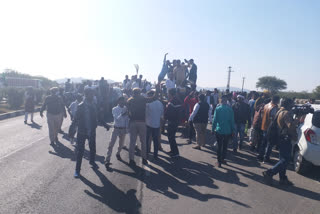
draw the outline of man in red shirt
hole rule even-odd
[[[200,94],[196,91],[192,91],[186,98],[185,97],[184,104],[189,106],[189,118],[192,113],[195,105],[199,102],[198,98],[198,94]],[[195,131],[193,126],[193,122],[191,120],[189,123],[189,142],[191,145],[193,139],[195,135]]]

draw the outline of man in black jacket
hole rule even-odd
[[[109,126],[102,120],[98,119],[98,113],[96,104],[93,101],[94,95],[94,91],[90,88],[86,88],[84,92],[85,98],[83,102],[79,104],[73,121],[72,122],[72,126],[78,127],[76,156],[77,156],[76,168],[74,176],[76,178],[80,178],[80,172],[83,154],[84,154],[85,144],[87,138],[89,142],[90,156],[90,162],[89,162],[92,167],[97,168],[97,164],[95,163],[96,147],[96,130],[97,126],[101,124],[109,131]]]
[[[252,126],[251,125],[251,120],[250,109],[249,105],[244,102],[244,96],[240,95],[237,96],[237,101],[232,107],[234,112],[235,128],[235,135],[233,141],[233,151],[236,152],[237,152],[237,150],[238,146],[240,150],[242,149],[242,145],[244,137],[245,126],[248,121],[248,127]],[[238,135],[239,133],[240,141],[239,146],[238,144],[239,138],[238,140]]]
[[[171,151],[169,152],[171,157],[177,157],[179,156],[179,152],[176,141],[176,134],[178,126],[180,122],[182,111],[182,102],[177,98],[176,94],[176,90],[177,89],[173,88],[169,90],[168,95],[169,102],[165,110],[164,118],[168,120],[168,126],[167,130],[168,134],[168,139],[170,146]]]
[[[47,113],[47,120],[49,132],[49,136],[51,144],[53,146],[54,142],[58,142],[58,133],[61,127],[61,121],[63,117],[67,117],[65,106],[63,101],[61,97],[57,95],[59,91],[59,88],[55,87],[54,87],[50,89],[51,96],[50,94],[45,100],[41,108],[40,112],[40,116],[43,117],[43,113],[46,109]]]

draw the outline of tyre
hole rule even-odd
[[[299,149],[297,149],[299,148],[295,149],[294,156],[294,166],[295,172],[300,173],[298,174],[302,174],[306,172],[310,169],[311,164],[307,161],[305,160],[301,154]]]

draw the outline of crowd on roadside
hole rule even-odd
[[[191,145],[195,137],[195,145],[191,148],[200,150],[207,144],[208,124],[212,124],[211,134],[215,136],[217,143],[217,161],[215,165],[219,167],[226,163],[227,151],[228,144],[232,144],[234,154],[243,149],[245,135],[249,135],[250,149],[257,154],[257,161],[270,162],[270,155],[273,147],[277,145],[280,153],[279,161],[274,167],[262,173],[266,182],[271,183],[272,177],[279,172],[281,184],[292,185],[286,175],[286,168],[290,159],[291,140],[295,139],[297,134],[295,128],[301,118],[294,118],[290,110],[295,102],[290,99],[281,99],[277,96],[273,96],[267,91],[260,93],[253,91],[249,93],[243,92],[218,91],[218,88],[211,91],[196,91],[197,73],[197,67],[193,59],[182,62],[178,60],[169,61],[166,54],[164,58],[162,68],[158,78],[158,82],[153,84],[147,80],[143,80],[143,76],[134,75],[130,77],[126,75],[124,81],[113,88],[103,78],[93,85],[91,81],[73,88],[69,79],[63,88],[51,88],[49,97],[47,96],[40,111],[40,116],[46,109],[49,132],[49,138],[52,145],[59,142],[58,135],[61,130],[61,126],[68,111],[72,121],[68,134],[72,142],[76,140],[77,145],[76,154],[76,169],[73,177],[80,178],[81,165],[86,139],[89,143],[90,153],[90,164],[94,167],[98,167],[95,162],[96,150],[96,126],[104,126],[108,131],[111,127],[108,123],[108,115],[112,114],[113,122],[111,138],[108,142],[108,149],[105,160],[106,169],[110,167],[112,154],[115,143],[119,138],[119,144],[116,155],[117,159],[121,160],[121,154],[127,134],[129,138],[129,165],[135,166],[135,152],[138,136],[140,141],[142,164],[147,164],[150,159],[157,162],[159,151],[163,151],[161,144],[161,134],[166,133],[170,147],[169,155],[173,158],[178,158],[180,154],[176,140],[176,135],[179,126],[183,135]],[[270,138],[270,127],[275,127],[278,131],[277,139]],[[153,158],[151,158],[151,145],[153,141]],[[116,97],[113,92],[115,88],[119,89]]]

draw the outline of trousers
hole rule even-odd
[[[145,122],[135,121],[130,121],[129,129],[130,135],[129,155],[129,159],[134,161],[134,156],[136,141],[138,136],[139,136],[141,144],[141,155],[143,159],[147,159],[147,155],[146,136],[146,126]]]
[[[90,155],[90,163],[94,162],[95,161],[96,151],[96,134],[94,130],[93,132],[90,136],[80,133],[77,134],[77,139],[76,158],[76,172],[78,172],[79,173],[81,169],[82,160],[85,148],[85,142],[88,138],[89,143]]]
[[[49,132],[49,137],[51,142],[53,142],[57,140],[58,132],[60,129],[60,125],[61,117],[63,117],[62,114],[58,114],[56,115],[48,113],[47,114],[47,120]]]
[[[207,123],[194,123],[194,127],[196,132],[196,141],[199,147],[200,146],[204,146],[206,142],[206,133]]]
[[[124,129],[114,128],[111,137],[110,142],[108,148],[106,159],[107,162],[110,162],[111,157],[113,149],[114,146],[117,139],[118,137],[119,139],[119,145],[117,153],[117,155],[119,155],[123,147],[125,140],[126,133],[126,129]]]
[[[219,164],[220,163],[222,163],[222,162],[226,157],[228,144],[230,137],[230,135],[220,134],[217,133],[216,136],[217,138],[218,148],[217,155]]]

